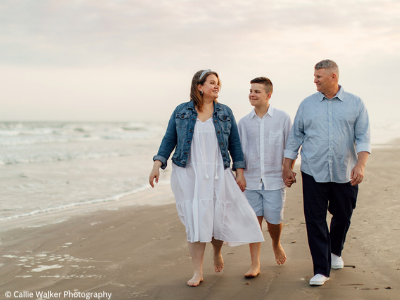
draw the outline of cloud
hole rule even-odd
[[[150,110],[154,118],[165,118],[174,105],[187,100],[191,77],[198,69],[211,68],[218,71],[223,83],[220,99],[240,114],[248,111],[247,95],[248,80],[257,76],[268,76],[274,81],[274,105],[294,114],[301,99],[315,91],[312,81],[313,67],[318,60],[330,58],[338,62],[341,72],[341,83],[352,92],[362,97],[368,105],[375,105],[380,98],[379,107],[371,111],[378,113],[386,106],[396,103],[397,72],[400,61],[400,7],[399,1],[361,0],[280,0],[256,1],[228,0],[209,2],[197,0],[130,1],[126,0],[2,0],[0,4],[0,58],[2,89],[0,118],[4,119],[123,120],[147,118]],[[27,108],[23,114],[21,107]]]
[[[269,56],[294,58],[314,51],[325,52],[327,48],[335,47],[338,54],[351,47],[359,53],[374,51],[394,54],[399,50],[399,33],[400,21],[397,17],[400,12],[400,5],[395,1],[363,1],[359,0],[347,1],[298,1],[292,0],[270,1],[229,1],[207,2],[195,0],[153,1],[138,0],[134,1],[108,0],[76,1],[64,0],[25,1],[5,0],[0,7],[0,64],[63,66],[136,65],[142,67],[148,66],[157,67],[184,66],[196,59],[215,61],[223,59],[229,62],[263,53]]]

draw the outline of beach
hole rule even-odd
[[[218,274],[213,271],[212,246],[207,244],[204,262],[204,281],[196,288],[186,286],[186,282],[192,275],[192,266],[187,246],[185,230],[177,215],[173,195],[167,181],[162,182],[153,189],[145,189],[123,197],[117,202],[104,202],[90,204],[84,208],[77,206],[0,222],[0,298],[4,300],[10,291],[11,299],[52,299],[57,297],[61,299],[284,299],[397,299],[400,286],[400,220],[398,216],[400,209],[399,185],[400,169],[400,148],[398,141],[390,146],[374,149],[368,160],[364,182],[360,186],[358,200],[343,253],[345,267],[341,270],[332,270],[330,280],[322,287],[312,287],[307,283],[313,275],[311,258],[308,247],[302,206],[301,177],[287,192],[282,243],[288,258],[284,266],[278,266],[275,262],[266,226],[263,230],[266,241],[262,244],[261,257],[261,274],[252,280],[243,277],[250,265],[248,246],[231,247],[223,246],[224,270]]]

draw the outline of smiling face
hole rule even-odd
[[[267,93],[265,89],[265,85],[260,83],[252,83],[251,86],[249,96],[249,100],[251,105],[257,108],[260,108],[266,106],[267,108],[269,104],[269,100],[271,97],[271,93]]]
[[[314,83],[316,84],[317,90],[325,95],[330,94],[335,90],[338,84],[337,75],[337,74],[330,69],[322,68],[314,71]]]
[[[218,98],[218,94],[220,89],[219,82],[219,81],[216,75],[212,74],[208,75],[204,83],[203,84],[199,84],[198,87],[199,91],[202,92],[203,99],[210,99],[214,100]]]

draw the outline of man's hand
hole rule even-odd
[[[242,169],[237,169],[236,172],[236,182],[240,188],[242,192],[244,192],[246,187],[246,181],[244,175],[244,170]]]
[[[356,166],[352,169],[350,177],[351,181],[350,182],[352,186],[358,185],[359,184],[363,181],[364,175],[364,171],[367,159],[369,155],[369,153],[367,152],[359,152],[358,155],[358,160]]]
[[[293,183],[296,183],[296,174],[297,173],[293,172],[292,168],[294,164],[294,160],[288,159],[290,158],[285,158],[283,166],[283,169],[282,178],[286,186],[290,188]]]
[[[294,180],[291,178],[286,179],[284,182],[286,186],[290,188],[294,182],[295,184],[296,182],[295,176],[298,175],[294,172],[293,171],[294,176]]]
[[[350,174],[351,181],[350,182],[352,186],[353,186],[357,185],[361,183],[364,177],[364,168],[360,166],[358,164],[352,169],[351,176]]]

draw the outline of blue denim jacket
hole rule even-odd
[[[197,112],[192,101],[177,105],[170,118],[167,129],[162,141],[157,155],[153,157],[153,161],[158,160],[162,162],[161,168],[164,169],[167,167],[167,161],[172,151],[176,148],[172,158],[173,163],[181,167],[186,167],[190,151],[190,147],[192,142],[194,128],[197,118]],[[213,123],[215,127],[217,137],[225,169],[230,166],[230,159],[229,152],[232,157],[233,163],[232,169],[245,168],[245,163],[236,122],[232,112],[228,106],[214,102]]]

